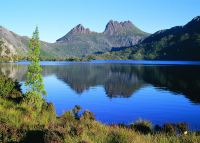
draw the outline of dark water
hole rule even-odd
[[[191,129],[200,129],[200,62],[174,62],[170,61],[166,62],[159,61],[155,62],[151,61],[95,61],[87,63],[51,62],[42,62],[45,87],[48,94],[46,100],[55,104],[57,115],[61,115],[66,111],[71,109],[76,105],[80,105],[83,109],[87,109],[93,112],[98,120],[104,123],[131,123],[138,119],[144,119],[152,121],[155,124],[162,124],[168,122],[186,122],[190,124]],[[0,71],[5,74],[22,82],[24,81],[27,68],[27,62],[22,62],[14,64],[0,64]],[[25,91],[24,85],[23,90]]]

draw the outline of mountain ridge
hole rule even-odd
[[[144,35],[137,35],[137,33],[131,33],[133,32],[126,33],[127,31],[126,30],[131,27],[137,31],[137,29],[140,33],[142,31],[140,30],[133,25],[130,21],[122,22],[114,22],[118,24],[118,27],[115,28],[115,34],[110,34],[108,33],[106,27],[104,31],[105,32],[100,33],[92,31],[88,28],[86,28],[81,24],[79,24],[73,28],[65,35],[57,40],[53,43],[49,43],[44,41],[41,41],[41,55],[44,59],[48,59],[61,57],[63,58],[72,56],[76,56],[81,57],[91,54],[101,52],[106,52],[110,51],[113,47],[117,47],[130,46],[135,44],[141,39],[148,35],[148,34],[144,32],[142,34]],[[0,38],[4,39],[4,41],[6,41],[8,45],[12,45],[17,52],[16,52],[19,56],[23,57],[27,55],[29,38],[25,36],[21,36],[1,26],[0,29]],[[122,28],[118,28],[120,24]],[[125,27],[129,27],[128,28],[124,28]]]
[[[133,33],[131,34],[142,35],[148,34],[142,31],[134,25],[131,21],[127,21],[121,22],[110,20],[107,24],[105,29],[103,33],[106,34],[110,35],[119,34],[118,32],[125,32],[129,31]]]
[[[117,55],[120,54],[123,58],[123,56],[129,59],[133,59],[158,60],[200,60],[200,16],[197,16],[183,26],[176,26],[169,29],[161,30],[154,33],[142,40],[136,45],[131,47],[121,48],[121,50],[117,50],[117,51],[113,53]]]
[[[41,40],[41,57],[44,59],[62,59],[68,57],[84,57],[91,54],[111,52],[114,51],[118,57],[123,57],[124,54],[127,59],[145,59],[180,60],[200,60],[200,55],[199,57],[200,49],[200,16],[197,16],[190,21],[186,24],[182,26],[176,26],[169,29],[161,30],[156,32],[151,35],[141,30],[135,26],[132,22],[128,21],[121,22],[110,20],[107,24],[104,31],[100,33],[92,31],[80,24],[71,29],[67,34],[60,38],[54,43],[48,43]],[[20,36],[13,32],[1,26],[0,27],[0,38],[7,44],[2,47],[5,47],[11,51],[14,47],[13,53],[6,55],[5,50],[4,51],[3,56],[16,55],[27,55],[29,38],[25,36]]]
[[[85,34],[91,34],[92,32],[89,28],[85,28],[82,24],[78,24],[78,25],[71,29],[67,34],[60,38],[55,41],[58,42],[62,42],[66,40],[68,40],[68,38],[67,37],[72,35]]]
[[[81,24],[79,24],[73,28],[65,35],[57,40],[56,41],[56,42],[60,42],[65,43],[63,42],[69,41],[69,40],[72,36],[76,36],[80,34],[81,35],[87,35],[94,34],[108,36],[125,36],[129,35],[133,37],[134,35],[137,39],[137,40],[134,44],[139,41],[138,40],[138,39],[142,39],[143,37],[148,35],[148,33],[144,32],[135,26],[131,21],[127,21],[121,22],[110,20],[106,25],[105,30],[102,32],[96,32],[92,31],[88,28],[86,28]]]

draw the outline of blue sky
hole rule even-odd
[[[64,35],[72,28],[80,23],[94,31],[101,32],[103,31],[107,23],[110,19],[121,21],[130,20],[137,26],[141,29],[147,32],[152,33],[157,31],[157,30],[169,28],[173,26],[179,25],[183,25],[189,21],[194,17],[200,14],[200,0],[1,0],[0,17],[0,25],[1,25],[13,31],[18,34],[22,35],[31,36],[32,32],[37,24],[40,30],[40,38],[45,41],[52,42]]]

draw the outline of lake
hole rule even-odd
[[[45,86],[48,96],[44,97],[47,102],[52,102],[55,106],[57,115],[59,116],[71,109],[76,105],[80,105],[83,109],[92,111],[98,121],[108,124],[117,123],[124,123],[128,124],[140,119],[150,120],[152,123],[161,125],[165,123],[185,122],[189,123],[190,128],[195,130],[200,128],[200,62],[194,62],[186,61],[182,62],[178,61],[172,62],[174,61],[93,61],[91,62],[41,62],[43,69],[43,73]],[[4,63],[0,64],[0,72],[8,76],[21,82],[23,91],[25,92],[24,81],[28,63],[26,62],[20,62],[18,63]]]

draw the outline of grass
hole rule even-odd
[[[200,137],[196,132],[191,132],[187,135],[181,134],[169,134],[163,130],[163,132],[153,132],[153,127],[151,123],[147,121],[140,120],[130,125],[105,125],[101,123],[96,121],[92,113],[86,110],[82,115],[77,118],[74,112],[75,109],[67,112],[60,117],[56,117],[54,108],[52,104],[44,103],[42,111],[38,112],[34,110],[22,103],[16,103],[7,99],[0,98],[0,127],[1,139],[0,141],[5,142],[46,142],[55,142],[78,143],[153,143],[186,143],[190,142],[192,143],[196,143],[200,142]]]

